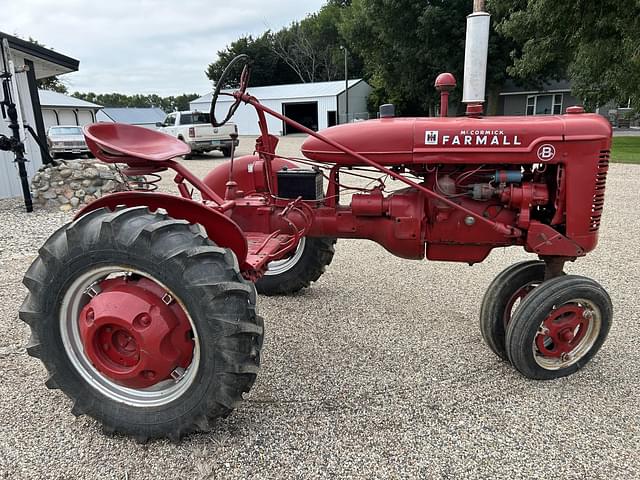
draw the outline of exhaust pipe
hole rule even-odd
[[[482,105],[485,100],[486,72],[487,66],[490,15],[484,11],[484,0],[474,0],[474,12],[467,16],[465,51],[463,93],[463,103],[467,104],[467,115],[482,115]]]

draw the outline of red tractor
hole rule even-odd
[[[603,288],[591,279],[562,273],[565,262],[584,256],[596,246],[602,212],[612,130],[604,118],[571,106],[565,114],[540,118],[516,117],[487,118],[472,104],[466,117],[397,118],[384,111],[379,119],[332,127],[319,134],[267,108],[245,91],[250,77],[246,58],[235,58],[222,77],[244,63],[239,87],[232,95],[235,101],[223,121],[215,120],[215,105],[227,78],[220,78],[210,108],[214,126],[226,123],[242,101],[256,108],[261,132],[252,155],[232,159],[200,180],[173,158],[189,153],[185,144],[165,134],[127,125],[94,123],[84,130],[91,152],[104,162],[126,164],[127,176],[146,176],[147,182],[132,181],[130,191],[112,194],[94,201],[48,239],[23,279],[29,291],[19,315],[32,329],[28,353],[42,360],[50,375],[46,386],[60,389],[74,401],[73,414],[87,414],[101,421],[106,432],[121,432],[142,440],[167,436],[175,440],[190,432],[207,430],[214,418],[229,414],[255,382],[263,341],[263,320],[255,311],[257,294],[291,294],[317,280],[332,259],[337,238],[371,239],[402,258],[479,263],[496,247],[519,246],[539,258],[509,266],[489,286],[480,311],[481,332],[489,347],[529,379],[551,379],[569,375],[584,366],[602,346],[612,322],[612,302]],[[309,135],[302,148],[304,158],[284,158],[276,155],[277,138],[269,134],[265,115],[272,115]],[[180,196],[154,192],[153,177],[172,169]],[[444,73],[436,82],[444,97],[453,86],[453,76]],[[389,191],[384,181],[390,178],[402,182],[405,188]],[[356,188],[346,183],[351,175],[360,181]],[[354,193],[343,203],[347,189]]]

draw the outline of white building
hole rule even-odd
[[[18,73],[13,78],[18,94],[23,122],[31,126],[40,138],[45,138],[45,125],[43,121],[36,80],[70,72],[77,71],[79,66],[79,61],[33,43],[0,32],[0,41],[4,38],[8,39],[10,53]],[[12,152],[0,151],[0,198],[23,196],[17,167],[14,161],[14,156]],[[25,157],[29,160],[26,164],[27,173],[30,179],[42,164],[42,158],[39,146],[31,136],[21,129],[25,146]],[[8,121],[0,118],[0,133],[8,136],[12,135],[8,126]]]
[[[247,91],[267,107],[292,119],[313,130],[317,131],[341,123],[346,123],[345,80],[337,81],[268,86],[249,87]],[[367,98],[372,88],[362,79],[349,80],[348,97],[348,121],[368,118],[367,107]],[[254,106],[241,104],[232,119],[238,126],[239,133],[243,135],[259,134],[258,121]],[[280,135],[295,133],[293,129],[274,117],[267,115],[269,131],[273,134]],[[231,96],[219,96],[216,108],[216,119],[223,120],[233,100]],[[212,97],[212,92],[191,102],[189,107],[193,110],[209,111]],[[224,90],[226,94],[234,90]]]
[[[102,107],[96,104],[56,92],[45,90],[38,90],[45,130],[54,125],[77,125],[82,126],[96,122],[96,112]]]

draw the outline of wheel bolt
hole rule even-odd
[[[133,322],[134,327],[138,329],[145,329],[151,324],[152,320],[150,315],[146,313],[141,313],[143,314],[138,315]]]
[[[145,370],[142,372],[142,376],[147,379],[151,379],[155,378],[155,372],[151,370]]]
[[[583,318],[587,319],[591,319],[593,317],[593,313],[592,311],[588,309],[584,309],[582,314]]]
[[[95,318],[95,314],[94,310],[90,308],[90,309],[87,310],[86,316],[85,318],[87,323],[91,325],[94,322]]]

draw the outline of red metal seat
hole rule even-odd
[[[133,165],[148,163],[149,161],[156,162],[163,162],[182,155],[190,154],[190,147],[184,142],[162,132],[132,125],[115,123],[95,123],[84,127],[84,133],[88,147],[96,157],[105,162],[110,163],[118,162]]]

